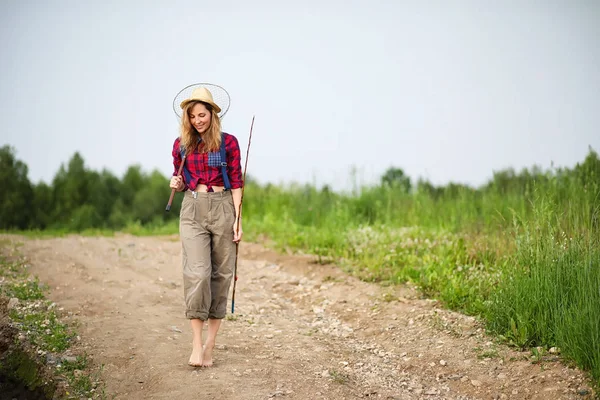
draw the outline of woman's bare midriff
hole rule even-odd
[[[208,188],[207,185],[202,184],[198,184],[198,185],[194,191],[197,192],[208,192]],[[216,192],[222,192],[224,189],[224,187],[222,186],[212,186],[213,191]]]

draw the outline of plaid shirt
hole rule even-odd
[[[191,182],[185,182],[185,175],[182,170],[182,176],[185,183],[185,189],[195,190],[199,184],[204,184],[208,186],[209,192],[213,186],[224,186],[224,183],[221,170],[221,160],[220,151],[204,153],[199,153],[196,149],[192,154],[188,154],[186,158],[185,164],[192,178]],[[241,155],[238,141],[236,137],[228,133],[224,133],[227,168],[227,172],[232,189],[241,188],[243,184],[241,166]],[[177,175],[182,160],[180,150],[180,138],[178,137],[174,142],[172,152],[174,169],[173,176]]]

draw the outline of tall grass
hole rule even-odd
[[[244,203],[245,231],[253,235],[267,236],[276,246],[292,248],[316,254],[323,261],[334,260],[347,270],[366,280],[393,283],[413,281],[428,295],[439,298],[449,307],[483,317],[491,329],[521,347],[538,346],[557,347],[600,382],[600,158],[591,150],[585,161],[570,170],[498,175],[486,186],[476,189],[461,185],[448,185],[442,189],[420,184],[413,192],[391,185],[365,187],[350,194],[341,194],[309,186],[292,185],[284,187],[248,185]]]
[[[576,179],[555,180],[546,190],[538,193],[531,218],[516,218],[517,232],[516,251],[512,257],[513,262],[505,267],[499,290],[494,292],[487,317],[492,329],[505,335],[518,346],[534,346],[543,345],[560,347],[564,354],[576,361],[579,366],[590,371],[596,380],[600,381],[600,195],[598,180],[590,181],[589,186]]]

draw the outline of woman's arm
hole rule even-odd
[[[239,242],[243,234],[242,226],[242,222],[240,212],[241,206],[242,188],[237,188],[232,190],[232,194],[234,205],[236,218],[235,219],[233,228],[234,234],[234,241]]]
[[[182,161],[180,150],[180,139],[178,136],[175,140],[172,151],[174,171],[171,178],[170,183],[170,187],[175,189],[180,192],[187,189],[187,184],[183,176],[178,176],[178,172]]]
[[[234,205],[236,219],[235,219],[233,228],[234,232],[234,241],[239,242],[243,234],[241,216],[243,181],[241,165],[241,155],[238,141],[236,137],[230,134],[227,146],[227,172],[229,177]]]

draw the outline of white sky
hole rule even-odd
[[[0,0],[0,143],[15,146],[18,158],[28,163],[30,180],[50,182],[59,167],[79,150],[90,168],[99,170],[105,167],[121,177],[128,166],[139,163],[148,172],[155,168],[167,175],[172,173],[171,147],[178,130],[172,107],[173,96],[183,87],[196,82],[212,82],[225,87],[233,98],[223,129],[239,138],[244,158],[251,120],[256,115],[247,173],[263,183],[300,182],[330,183],[336,189],[349,188],[352,166],[358,168],[361,182],[373,182],[390,166],[402,167],[411,178],[424,177],[439,185],[451,181],[480,185],[492,176],[492,171],[509,167],[570,166],[583,160],[590,146],[600,152],[600,1],[592,1],[332,1],[95,1],[28,1]]]

